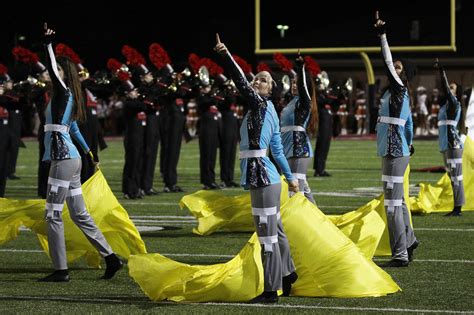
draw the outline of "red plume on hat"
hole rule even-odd
[[[319,63],[318,63],[310,56],[306,56],[304,57],[305,65],[306,67],[313,77],[316,77],[320,72],[321,74],[321,69]]]
[[[160,44],[156,43],[152,43],[149,47],[149,58],[154,65],[158,70],[160,70],[164,67],[168,67],[167,68],[170,72],[174,72],[173,68],[171,66],[171,60],[167,52],[166,51]]]
[[[30,50],[20,46],[19,46],[12,48],[12,53],[14,56],[15,60],[37,67],[39,71],[37,72],[42,72],[46,70],[46,68],[39,60],[39,58],[37,54],[30,51]]]
[[[252,72],[252,66],[245,60],[237,55],[232,55],[237,64],[238,64],[244,73],[245,74],[251,74]]]
[[[271,72],[271,70],[269,66],[265,63],[264,62],[260,62],[257,66],[257,72],[265,71],[270,72]]]
[[[114,58],[109,58],[107,64],[107,68],[111,71],[113,75],[117,76],[119,80],[126,84],[128,89],[131,90],[135,87],[131,81],[130,82],[131,77],[130,73],[128,71],[128,67],[116,59]]]
[[[89,77],[89,73],[87,69],[82,65],[82,61],[78,54],[71,48],[65,44],[64,43],[60,43],[56,45],[55,50],[56,55],[69,58],[70,60],[76,64],[79,70],[79,76],[80,74],[83,78],[87,78]]]
[[[199,69],[200,68],[202,64],[201,59],[199,56],[194,53],[190,53],[188,57],[188,62],[194,73],[198,73]]]
[[[8,69],[5,65],[1,64],[0,65],[0,77],[4,77],[1,79],[7,80],[5,81],[9,81],[10,79],[9,75],[8,74]]]
[[[0,75],[4,75],[3,76],[8,73],[8,69],[5,65],[1,64],[0,65]]]
[[[60,56],[67,57],[77,64],[82,63],[82,62],[80,58],[76,52],[71,48],[70,47],[63,43],[60,43],[56,45],[55,50],[56,55]]]
[[[222,67],[221,67],[212,60],[209,58],[202,58],[201,63],[207,67],[211,76],[216,76],[216,77],[224,73],[224,71]]]
[[[278,64],[283,71],[286,71],[292,73],[292,75],[295,75],[295,71],[293,69],[293,65],[283,54],[279,53],[275,53],[273,56],[273,60]]]
[[[121,51],[123,55],[127,60],[127,64],[133,66],[140,68],[142,74],[147,74],[149,71],[145,65],[146,63],[145,59],[142,54],[141,54],[134,48],[128,45],[124,45]]]

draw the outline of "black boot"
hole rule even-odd
[[[406,261],[398,259],[393,259],[387,263],[384,267],[392,267],[396,268],[401,267],[408,267],[409,263],[409,261]]]
[[[66,270],[56,270],[51,274],[45,277],[38,280],[40,282],[68,282],[69,280],[68,269],[64,269]]]
[[[285,296],[289,296],[291,292],[292,285],[298,278],[298,276],[296,272],[292,272],[292,273],[282,278],[283,294],[281,295]]]
[[[461,206],[458,206],[454,207],[452,211],[445,215],[446,216],[462,216],[461,211],[462,206],[461,208]]]
[[[278,301],[278,296],[277,291],[264,291],[262,294],[256,297],[249,301],[249,303],[260,303],[258,304],[267,303],[277,303]]]
[[[113,253],[105,257],[106,267],[106,269],[104,275],[100,278],[103,279],[111,279],[115,274],[115,273],[123,267],[123,264],[121,260]]]
[[[407,248],[408,256],[408,258],[409,262],[413,261],[413,253],[415,249],[419,246],[420,242],[417,240],[415,240],[415,241],[411,246]]]

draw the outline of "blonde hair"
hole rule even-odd
[[[262,71],[258,73],[257,73],[253,79],[251,83],[252,85],[257,78],[262,77],[266,78],[268,85],[269,83],[269,88],[268,95],[271,95],[274,83],[273,83],[274,81],[271,75],[268,71]]]

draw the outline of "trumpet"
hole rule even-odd
[[[23,80],[16,83],[13,85],[15,86],[27,84],[34,86],[43,87],[47,86],[45,85],[47,84],[43,82],[30,75],[29,75],[26,80]]]

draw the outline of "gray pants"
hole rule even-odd
[[[258,188],[251,188],[250,191],[253,217],[260,243],[262,247],[262,257],[264,272],[264,291],[276,291],[282,288],[282,276],[286,276],[295,271],[295,267],[291,257],[289,243],[283,228],[280,216],[280,202],[281,184],[274,184],[269,186]]]
[[[387,156],[382,158],[382,177],[384,193],[384,204],[386,212],[390,243],[392,254],[392,259],[408,261],[408,257],[407,248],[412,245],[416,240],[413,229],[410,224],[408,209],[405,203],[403,184],[404,174],[409,162],[410,157],[399,157],[395,158]]]
[[[450,177],[453,191],[454,199],[454,207],[460,206],[464,205],[465,201],[463,182],[462,167],[462,159],[463,149],[458,149],[454,150],[448,150],[443,152],[444,162],[447,170]]]
[[[308,200],[314,204],[316,204],[310,188],[306,179],[307,170],[311,162],[311,158],[289,158],[288,161],[291,170],[294,176],[298,179],[299,187],[299,191],[303,193]],[[290,194],[291,196],[291,191]]]
[[[87,211],[82,194],[80,178],[81,170],[81,158],[76,159],[58,160],[52,160],[49,174],[47,190],[46,209],[46,220],[48,227],[48,233],[49,251],[55,270],[61,270],[68,269],[64,233],[64,227],[62,219],[62,212],[64,204],[64,200],[66,200],[71,218],[75,224],[79,227],[90,242],[99,252],[103,256],[111,255],[113,251]]]

